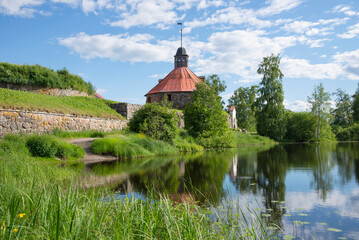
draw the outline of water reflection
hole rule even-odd
[[[322,236],[338,237],[349,236],[349,232],[355,232],[359,217],[359,143],[331,143],[329,144],[304,144],[272,145],[240,148],[235,151],[218,152],[207,152],[194,155],[146,159],[102,165],[89,166],[92,178],[107,179],[103,184],[112,183],[114,191],[124,194],[131,192],[140,193],[146,193],[149,189],[168,196],[180,202],[185,201],[193,203],[218,205],[225,199],[237,198],[241,196],[254,197],[260,201],[263,218],[270,223],[274,223],[286,231],[292,230],[293,220],[305,221],[313,224],[309,226],[302,226],[298,231],[305,235],[309,230],[319,234],[318,240]],[[348,234],[328,232],[323,225],[317,225],[321,222],[325,222],[332,227],[340,228]],[[297,208],[301,208],[302,213],[298,212]],[[109,181],[108,178],[114,179],[117,181]]]

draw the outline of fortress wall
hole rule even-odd
[[[8,133],[17,133],[21,132],[28,133],[44,133],[53,131],[55,129],[60,129],[66,131],[97,130],[104,131],[110,131],[114,129],[118,129],[120,130],[127,126],[128,120],[120,120],[89,117],[84,117],[65,114],[58,114],[42,112],[0,109],[0,137],[2,137]]]

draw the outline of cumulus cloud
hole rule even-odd
[[[303,101],[299,100],[294,100],[294,101],[286,99],[285,98],[283,103],[285,108],[295,112],[301,112],[305,111],[309,109],[309,105],[308,102]]]
[[[359,16],[359,12],[353,10],[348,6],[342,5],[338,5],[333,8],[332,12],[337,13],[343,13],[348,16],[352,17],[353,16]]]
[[[306,59],[292,59],[287,57],[283,57],[281,63],[282,71],[285,77],[292,78],[299,78],[322,79],[335,79],[343,75],[343,68],[341,64],[337,63],[315,64],[310,63],[310,61]]]
[[[42,0],[0,0],[0,13],[2,13],[8,15],[12,15],[22,17],[31,17],[35,14],[33,13],[40,12],[34,8],[37,6],[41,5],[46,1]]]
[[[161,28],[165,28],[169,24],[174,24],[183,17],[179,17],[174,9],[176,5],[168,0],[146,0],[142,1],[136,1],[136,3],[132,4],[129,11],[125,11],[120,14],[120,20],[116,21],[110,23],[111,26],[115,26],[122,27],[127,29],[134,26],[148,26],[154,24]]]
[[[333,56],[333,59],[338,63],[343,65],[343,69],[347,78],[354,80],[359,80],[359,49],[356,49],[358,50],[344,52],[342,53],[338,53]]]
[[[348,38],[346,39],[353,38],[359,36],[359,23],[354,25],[353,25],[349,27],[348,26],[348,31],[345,33],[336,35],[339,36],[341,38]]]

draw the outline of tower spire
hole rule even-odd
[[[176,24],[181,26],[181,49],[182,47],[182,29],[183,31],[182,24],[183,26],[182,22],[179,22]]]

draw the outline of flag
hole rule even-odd
[[[178,22],[177,25],[182,25],[182,22]]]

